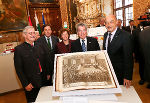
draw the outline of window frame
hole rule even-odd
[[[115,15],[116,15],[116,11],[121,10],[122,10],[123,21],[122,19],[123,26],[127,26],[126,23],[125,9],[131,7],[133,7],[133,4],[125,5],[125,0],[122,0],[122,7],[116,8],[116,0],[113,0],[113,6],[114,10],[113,10]]]

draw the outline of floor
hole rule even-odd
[[[132,84],[136,90],[141,99],[143,103],[150,103],[150,89],[147,89],[146,87],[147,83],[146,83],[143,85],[139,85],[138,82],[140,78],[138,72],[138,65],[139,64],[135,63],[134,68],[133,80]],[[23,90],[18,90],[20,91],[17,91],[3,95],[0,96],[0,103],[26,103],[26,100]]]
[[[148,89],[146,88],[147,84],[146,82],[144,85],[139,85],[138,83],[140,79],[138,71],[138,65],[139,64],[135,63],[134,68],[133,77],[133,81],[132,85],[133,85],[136,91],[141,99],[143,103],[150,103],[150,89]]]

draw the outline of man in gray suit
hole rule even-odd
[[[37,41],[39,45],[42,49],[40,53],[40,59],[42,67],[43,72],[42,70],[43,75],[42,73],[43,78],[45,78],[42,82],[42,84],[43,86],[52,85],[52,78],[54,67],[54,56],[56,53],[56,46],[59,41],[59,39],[55,36],[52,35],[52,31],[50,25],[45,25],[44,28],[44,36],[40,37]]]

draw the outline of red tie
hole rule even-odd
[[[31,48],[32,47],[35,45],[31,44]]]
[[[38,58],[37,60],[39,64],[40,73],[41,71],[42,73],[42,68],[39,60]]]

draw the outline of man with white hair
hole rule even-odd
[[[87,28],[86,24],[82,23],[78,23],[76,26],[77,36],[78,34],[79,38],[73,42],[71,44],[71,52],[81,52],[92,51],[96,51],[100,50],[100,49],[97,39],[96,39],[92,37],[88,37],[87,34]]]
[[[38,53],[38,49],[39,49],[34,42],[36,39],[35,28],[34,30],[33,26],[26,26],[23,31],[23,35],[25,42],[15,47],[14,58],[14,62],[16,71],[18,76],[25,91],[25,93],[27,100],[28,103],[30,102],[34,102],[36,98],[38,93],[41,86],[41,74],[42,70],[39,59]]]

